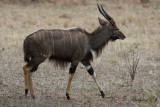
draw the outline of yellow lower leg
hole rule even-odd
[[[32,81],[29,75],[29,73],[31,69],[32,68],[26,65],[23,67],[24,72],[25,86],[25,93],[27,96],[28,92],[28,88],[31,92],[32,93],[33,93],[34,92],[30,90],[33,90]],[[34,94],[31,94],[31,96],[32,95]],[[32,87],[32,88],[31,89],[31,87]]]
[[[98,83],[96,79],[96,75],[95,72],[92,76],[92,77],[96,84],[99,90],[99,91],[104,99],[105,95],[101,89],[101,88]]]
[[[27,67],[26,64],[23,68],[24,74],[25,86],[25,95],[29,94],[28,93],[29,86],[28,75]]]
[[[70,75],[67,87],[66,92],[67,99],[70,99],[69,94],[71,83],[71,82],[73,78],[74,74],[75,73],[71,74]]]

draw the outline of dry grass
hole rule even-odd
[[[127,38],[122,41],[111,42],[104,50],[103,54],[97,59],[96,58],[92,64],[98,77],[100,83],[106,95],[106,99],[102,99],[98,92],[97,88],[92,79],[87,73],[81,63],[78,67],[72,83],[71,94],[72,101],[67,101],[65,97],[65,91],[68,79],[68,69],[63,70],[59,69],[55,69],[53,64],[46,61],[40,65],[39,69],[33,74],[33,82],[35,90],[36,99],[34,102],[30,97],[26,98],[24,96],[24,81],[22,67],[24,65],[22,48],[25,37],[31,33],[41,28],[48,29],[72,27],[78,26],[83,28],[90,32],[99,26],[97,18],[98,16],[103,17],[99,13],[96,5],[97,1],[88,1],[84,6],[83,0],[80,5],[72,3],[72,5],[65,3],[36,3],[27,5],[7,3],[0,3],[0,55],[0,106],[77,106],[109,106],[107,107],[116,106],[122,106],[120,107],[129,106],[160,106],[160,102],[156,98],[160,97],[160,77],[159,79],[160,71],[160,30],[159,31],[160,25],[160,5],[158,1],[151,1],[150,8],[145,8],[137,1],[130,1],[126,0],[118,1],[117,0],[109,1],[98,1],[98,2],[103,4],[108,13],[115,19],[117,25]],[[131,86],[130,82],[130,75],[126,66],[126,62],[123,56],[123,52],[129,52],[136,47],[138,47],[140,60],[139,65],[139,69]]]

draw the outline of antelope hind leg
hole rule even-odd
[[[69,72],[69,79],[66,91],[66,96],[69,101],[70,99],[69,92],[70,90],[71,82],[74,76],[77,65],[76,66],[74,65],[75,66],[71,65]]]
[[[28,79],[29,83],[29,87],[30,93],[32,98],[35,99],[34,92],[33,88],[32,79],[31,77],[33,72],[29,71]]]
[[[72,75],[71,73],[69,79],[66,91],[66,96],[69,101],[70,99],[69,92],[70,90],[71,82],[74,75],[74,72]]]
[[[30,69],[26,64],[23,68],[24,73],[25,87],[25,96],[27,96],[28,92],[30,85],[29,87],[29,82],[28,78]]]

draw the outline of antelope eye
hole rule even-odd
[[[115,29],[114,32],[115,34],[118,30],[119,32],[119,29]]]
[[[119,32],[119,29],[117,28],[115,28],[116,32],[118,30]]]

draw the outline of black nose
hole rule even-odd
[[[120,39],[123,39],[121,40],[125,39],[125,36],[121,36]]]

